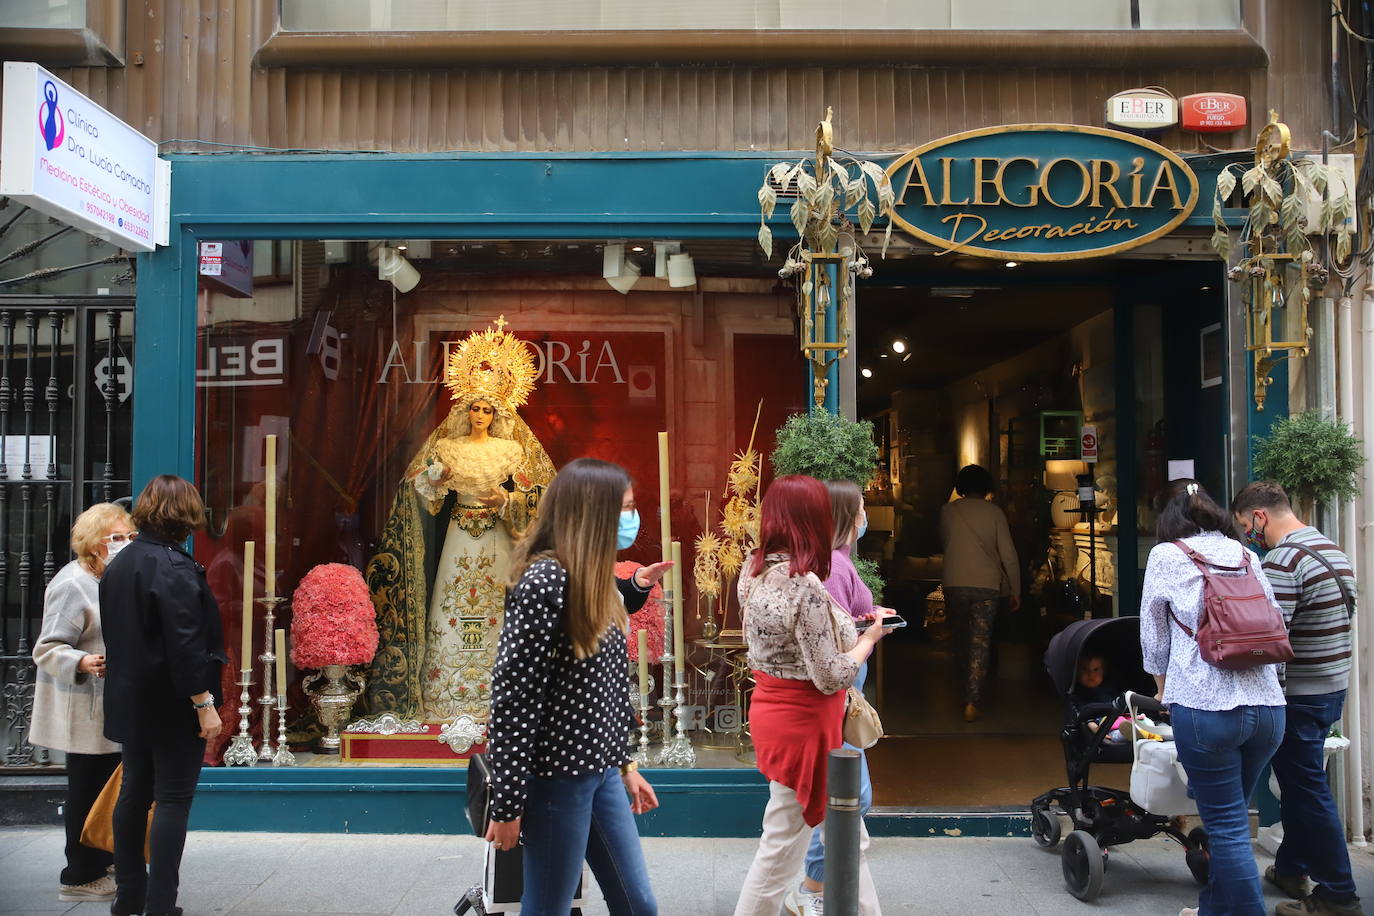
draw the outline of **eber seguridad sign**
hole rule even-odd
[[[1069,125],[1039,124],[995,127],[961,133],[928,143],[901,156],[887,170],[897,199],[892,213],[895,226],[936,247],[937,254],[959,253],[1027,261],[1070,260],[1110,255],[1147,243],[1175,229],[1191,214],[1199,195],[1198,179],[1186,162],[1170,150],[1143,138],[1102,128]]]

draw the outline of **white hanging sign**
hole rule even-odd
[[[35,63],[4,62],[3,115],[0,119],[0,193],[130,251],[153,251],[156,243],[167,244],[170,164],[157,158],[158,145]]]

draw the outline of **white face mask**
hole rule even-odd
[[[128,545],[129,541],[125,540],[124,541],[110,542],[107,543],[107,561],[113,557]]]

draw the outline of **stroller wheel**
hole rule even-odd
[[[1103,886],[1105,867],[1102,851],[1092,834],[1082,830],[1074,830],[1065,839],[1062,854],[1062,869],[1066,884],[1071,894],[1080,900],[1090,901],[1099,894]]]
[[[1042,848],[1052,848],[1060,842],[1062,834],[1062,828],[1058,815],[1049,807],[1040,807],[1032,810],[1032,822],[1031,826],[1032,836],[1036,844]]]
[[[1196,827],[1187,835],[1191,846],[1185,854],[1185,861],[1196,882],[1200,885],[1207,885],[1210,869],[1210,856],[1208,836],[1204,828]]]

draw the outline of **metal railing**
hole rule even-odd
[[[51,764],[47,752],[28,743],[36,672],[31,653],[42,622],[44,590],[57,571],[70,560],[69,535],[72,520],[89,505],[129,495],[132,434],[132,300],[106,297],[85,299],[0,296],[0,697],[0,769],[26,768]]]

